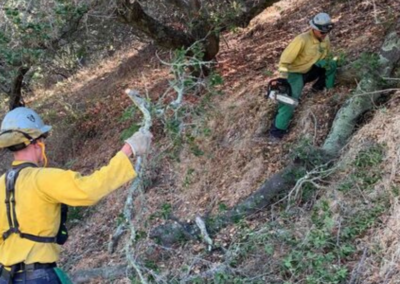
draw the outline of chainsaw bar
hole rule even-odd
[[[297,99],[290,97],[284,94],[278,93],[275,92],[277,91],[271,90],[268,95],[269,98],[280,102],[282,103],[296,107],[299,103]]]

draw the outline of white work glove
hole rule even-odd
[[[140,156],[144,154],[149,150],[152,138],[152,134],[148,131],[143,129],[139,129],[139,130],[126,140],[125,141],[131,148],[135,156]]]

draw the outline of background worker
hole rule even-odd
[[[61,281],[63,275],[56,266],[60,254],[59,237],[61,218],[61,203],[73,206],[87,206],[92,205],[124,184],[137,176],[129,157],[133,154],[137,156],[146,153],[150,146],[152,135],[147,131],[139,131],[129,138],[119,152],[110,160],[109,164],[101,168],[90,175],[84,176],[77,172],[53,168],[45,168],[47,161],[45,149],[45,139],[51,130],[51,126],[45,125],[37,113],[29,108],[19,107],[7,113],[1,125],[0,136],[0,148],[6,148],[13,152],[14,160],[11,169],[4,175],[0,177],[0,284],[17,283],[35,284],[56,283],[67,283]]]
[[[336,61],[328,59],[330,54],[330,42],[328,34],[333,28],[333,24],[329,15],[325,13],[319,13],[310,20],[310,30],[295,37],[293,41],[289,44],[283,52],[279,61],[280,83],[290,86],[291,92],[290,96],[296,99],[300,98],[304,85],[309,82],[315,81],[312,87],[313,92],[319,91],[325,88],[332,88],[333,86],[336,69]],[[279,103],[277,113],[269,131],[270,139],[274,141],[279,141],[288,131],[289,124],[293,116],[295,106]]]

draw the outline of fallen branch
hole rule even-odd
[[[112,236],[110,241],[108,245],[108,253],[110,254],[114,253],[116,247],[119,241],[122,236],[127,230],[125,226],[125,224],[122,224],[118,226],[116,230]]]
[[[127,266],[125,265],[119,265],[121,266],[107,267],[100,268],[85,270],[80,270],[76,272],[70,274],[71,281],[76,284],[83,283],[87,283],[92,280],[97,279],[112,279],[124,277],[127,275]]]
[[[363,254],[361,259],[359,263],[358,263],[356,268],[352,271],[351,278],[349,282],[349,284],[353,284],[357,283],[358,279],[359,276],[361,272],[360,270],[364,267],[364,263],[367,255],[367,248],[364,248]]]

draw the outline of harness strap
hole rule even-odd
[[[15,186],[16,180],[21,170],[28,167],[38,167],[32,163],[24,163],[7,171],[6,176],[6,198],[5,202],[6,204],[7,216],[9,227],[7,231],[2,234],[3,240],[6,240],[11,234],[16,233],[21,237],[35,242],[46,243],[57,243],[57,237],[49,237],[37,236],[30,234],[21,232],[19,229],[19,225],[16,214],[15,205],[16,207],[15,196]]]
[[[36,242],[45,243],[56,243],[57,241],[57,237],[50,237],[36,236],[31,234],[23,233],[19,232],[20,237],[23,238]]]

